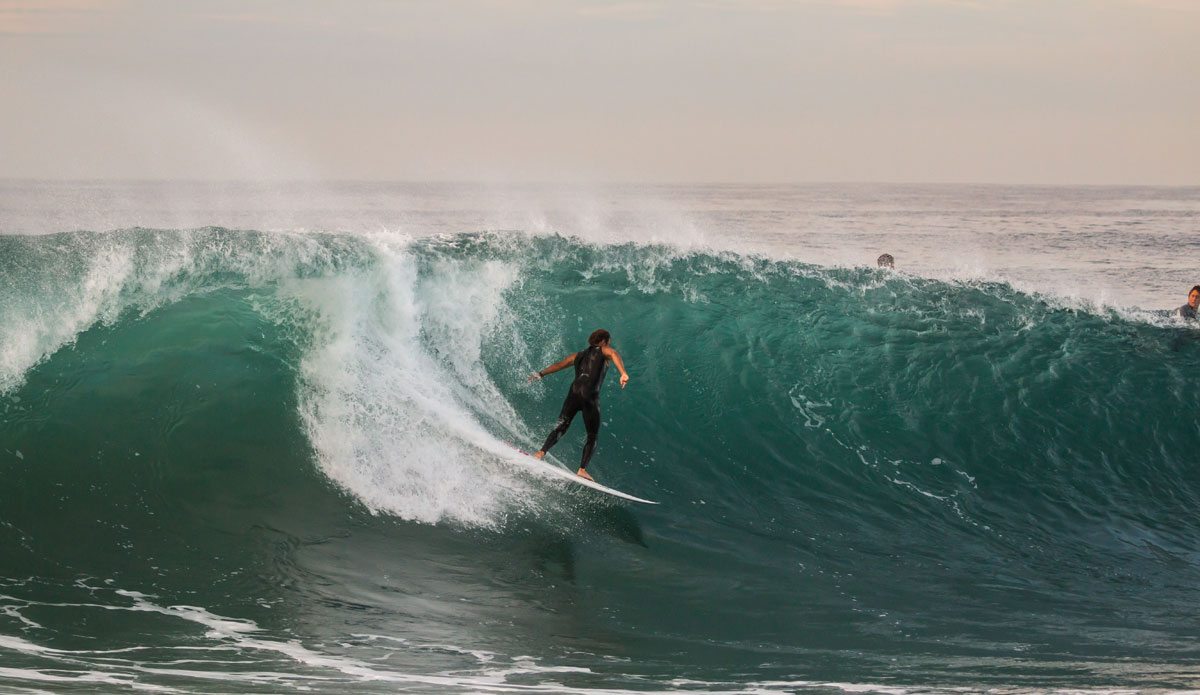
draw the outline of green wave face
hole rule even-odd
[[[946,283],[872,269],[837,269],[640,245],[595,246],[557,237],[493,234],[424,239],[201,230],[0,237],[0,544],[0,635],[40,647],[0,653],[0,663],[27,670],[72,669],[55,648],[119,683],[128,673],[85,650],[139,648],[160,668],[184,650],[223,643],[247,661],[287,672],[273,685],[324,688],[331,668],[338,687],[477,689],[491,665],[512,666],[522,654],[563,670],[587,663],[588,676],[544,675],[568,690],[671,683],[685,675],[716,688],[795,688],[806,682],[1173,687],[1197,625],[1191,610],[1196,579],[1200,386],[1195,331],[1166,318],[1097,313],[995,284]],[[568,371],[529,385],[525,376],[583,347],[595,328],[608,328],[632,378],[623,390],[612,368],[602,394],[603,427],[591,471],[602,482],[663,504],[632,510],[547,481],[501,441],[532,450],[551,428],[570,380]],[[577,421],[552,454],[573,468],[584,436]],[[405,679],[446,670],[469,676],[437,682]],[[191,652],[208,672],[230,675],[213,657]],[[138,671],[130,678],[158,686],[179,681]],[[300,645],[284,667],[275,645]],[[263,685],[231,675],[234,691]],[[365,676],[346,665],[377,660]]]

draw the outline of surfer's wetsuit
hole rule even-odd
[[[1188,304],[1185,304],[1176,310],[1176,315],[1188,319],[1197,319],[1197,310]]]
[[[567,430],[575,415],[582,412],[587,435],[579,468],[586,469],[595,448],[601,420],[598,400],[601,385],[605,377],[608,365],[601,346],[592,346],[576,354],[574,362],[575,377],[563,405],[556,427],[548,436],[541,448],[542,452],[547,452]]]

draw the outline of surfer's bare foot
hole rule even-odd
[[[544,451],[539,451],[536,453],[532,454],[533,457],[537,459],[542,460],[546,454],[546,452]]]
[[[577,475],[590,481],[595,482],[593,477],[589,474],[588,474],[584,468],[580,468],[577,472]]]

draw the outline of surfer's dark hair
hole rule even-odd
[[[1189,292],[1189,296],[1192,292],[1196,291],[1200,291],[1200,285],[1194,285]]]
[[[611,337],[609,331],[602,329],[598,329],[591,334],[588,339],[589,346],[597,346],[606,341],[610,341]]]

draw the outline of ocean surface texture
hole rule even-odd
[[[910,693],[1195,692],[1200,681],[1200,329],[1169,314],[1200,280],[1200,189],[916,186],[705,186],[554,187],[48,183],[0,182],[0,692],[327,693]],[[623,391],[611,369],[601,398],[604,422],[591,470],[599,481],[662,504],[630,506],[554,478],[504,443],[535,450],[555,422],[570,373],[529,385],[527,375],[575,351],[595,328],[608,328],[632,378]],[[578,419],[552,456],[573,469],[585,434]],[[881,252],[895,255],[895,271],[874,267]]]

